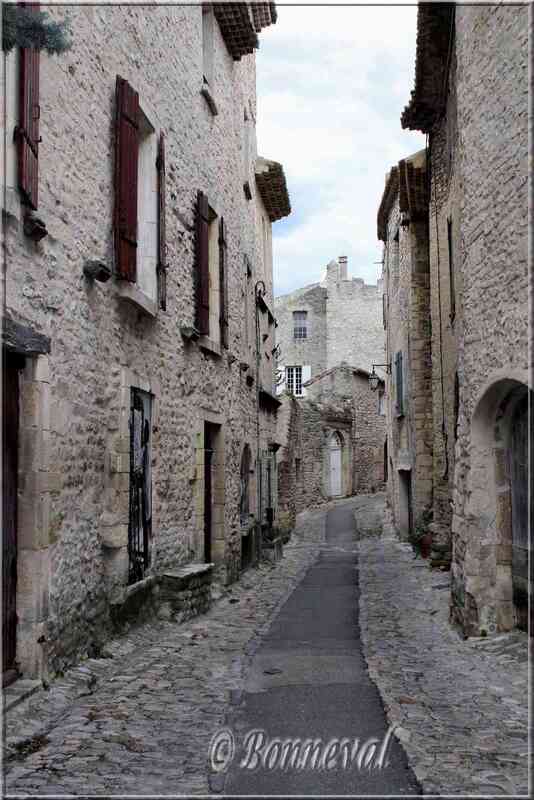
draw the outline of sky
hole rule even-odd
[[[257,62],[258,113],[257,118],[258,154],[283,163],[292,209],[291,215],[273,224],[274,289],[277,296],[319,280],[327,263],[341,255],[348,256],[349,275],[361,277],[368,283],[377,283],[383,248],[376,235],[376,217],[387,173],[399,160],[425,147],[423,135],[401,130],[400,115],[414,86],[417,6],[344,6],[285,6],[277,2],[278,23],[261,31]]]

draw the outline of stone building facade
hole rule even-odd
[[[372,363],[381,363],[384,355],[384,335],[381,322],[382,285],[368,285],[360,278],[347,278],[348,261],[346,257],[340,256],[337,261],[332,261],[327,265],[322,281],[275,298],[275,311],[277,322],[276,338],[279,347],[278,362],[279,378],[278,389],[279,393],[288,388],[288,371],[300,366],[302,377],[302,392],[296,392],[296,396],[305,396],[304,383],[317,375],[342,363],[354,364],[363,369],[370,369]]]
[[[376,491],[384,483],[384,459],[385,423],[381,389],[379,398],[370,391],[368,378],[371,365],[384,363],[384,331],[382,325],[382,286],[366,285],[362,279],[347,277],[347,258],[342,256],[327,265],[322,281],[275,299],[278,372],[277,391],[283,402],[278,438],[285,443],[280,452],[279,501],[285,507],[283,529],[290,530],[296,512],[334,497],[349,496],[357,492]]]
[[[529,442],[532,438],[532,378],[528,355],[528,88],[528,34],[532,27],[532,8],[525,6],[466,6],[442,3],[419,5],[414,92],[402,116],[402,126],[427,133],[429,275],[432,332],[433,536],[440,547],[450,541],[452,564],[451,619],[469,635],[489,634],[527,625],[532,582],[527,566],[532,543],[532,494],[528,486]],[[418,351],[412,347],[410,365],[421,362]]]
[[[275,5],[226,3],[213,6],[80,6],[70,9],[73,47],[59,58],[20,49],[3,58],[6,94],[5,256],[3,332],[4,378],[4,475],[8,474],[3,513],[10,532],[4,542],[4,567],[13,574],[8,590],[9,644],[3,671],[39,677],[64,668],[108,635],[112,618],[146,598],[156,603],[163,576],[166,592],[190,578],[200,585],[213,568],[219,581],[232,582],[260,545],[262,528],[272,527],[276,501],[276,412],[280,404],[274,395],[274,332],[271,224],[291,211],[282,166],[256,156],[255,50],[260,29],[276,21]],[[50,7],[51,16],[62,17],[62,9]],[[205,608],[205,591],[199,589],[200,605]]]
[[[436,476],[440,475],[440,465],[435,465],[433,456],[435,436],[433,421],[433,369],[439,372],[442,362],[432,360],[432,334],[431,295],[434,282],[429,258],[426,153],[422,151],[393,167],[388,174],[378,214],[378,238],[384,243],[383,274],[384,326],[386,330],[386,396],[388,483],[388,498],[396,528],[403,539],[408,539],[415,527],[440,514],[434,508]]]

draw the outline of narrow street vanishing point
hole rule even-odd
[[[534,415],[530,317],[533,292],[531,243],[532,141],[531,120],[533,4],[299,5],[221,0],[212,3],[2,4],[2,90],[2,670],[3,792],[6,797],[221,796],[294,797],[530,797],[530,665],[533,629]]]

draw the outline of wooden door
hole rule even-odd
[[[5,353],[3,371],[2,461],[3,529],[2,595],[3,603],[2,630],[3,649],[2,654],[3,686],[7,685],[17,678],[18,673],[16,662],[17,609],[16,604],[17,569],[17,516],[19,401],[19,370],[21,365],[14,356]]]
[[[204,437],[204,559],[205,563],[211,563],[212,525],[212,513],[213,503],[212,488],[213,484],[212,475],[213,471],[214,439],[215,434],[213,426],[205,422]]]
[[[529,532],[528,517],[528,398],[526,395],[516,409],[512,420],[511,439],[509,452],[512,510],[512,578],[514,602],[519,611],[528,608],[528,554],[531,543],[531,532]],[[526,624],[526,615],[520,612],[518,615],[521,628]]]
[[[331,441],[330,450],[330,496],[340,496],[342,493],[341,466],[342,468],[342,452],[341,443],[338,437],[335,434]]]

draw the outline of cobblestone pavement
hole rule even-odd
[[[245,668],[272,619],[315,558],[324,539],[325,519],[329,505],[317,512],[300,514],[298,526],[281,562],[250,570],[206,614],[182,625],[160,621],[135,628],[109,644],[105,652],[113,658],[87,660],[51,685],[50,690],[39,692],[7,715],[5,735],[5,793],[10,794],[208,794],[207,757],[210,738],[224,723],[235,693],[239,693]]]
[[[355,499],[356,518],[364,518],[363,535],[359,541],[360,625],[370,676],[376,683],[382,696],[390,722],[401,725],[399,733],[412,766],[425,794],[456,795],[528,795],[528,740],[527,733],[528,639],[525,633],[516,631],[490,638],[463,639],[448,623],[449,573],[430,570],[426,561],[415,557],[410,545],[401,542],[385,528],[383,535],[369,536],[369,520],[383,502],[378,496]]]

